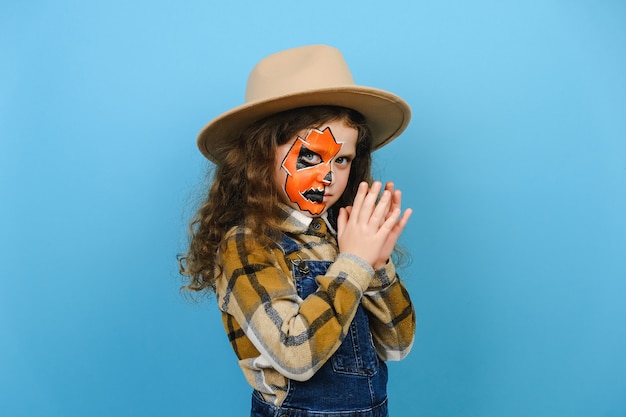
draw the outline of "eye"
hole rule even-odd
[[[300,156],[301,156],[303,162],[313,165],[314,165],[318,164],[322,162],[322,159],[320,155],[314,152],[307,149],[303,149],[303,151]]]
[[[323,161],[322,157],[318,153],[314,152],[303,146],[300,150],[297,160],[296,167],[298,170],[314,166],[322,163]]]
[[[352,159],[346,156],[341,156],[335,159],[335,164],[342,166],[349,165]]]

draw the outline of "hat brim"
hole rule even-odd
[[[323,105],[341,106],[355,110],[362,114],[371,130],[374,142],[373,150],[380,148],[399,136],[406,129],[411,117],[411,111],[409,105],[399,97],[386,91],[374,88],[351,85],[344,87],[336,87],[292,94],[266,100],[247,103],[222,114],[207,124],[201,131],[197,139],[197,145],[202,154],[213,162],[219,165],[223,159],[223,153],[224,145],[230,141],[235,140],[240,132],[255,122],[276,113],[301,107]]]

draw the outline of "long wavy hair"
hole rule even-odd
[[[265,245],[270,245],[280,237],[279,225],[282,220],[277,209],[281,194],[273,179],[276,168],[276,148],[295,138],[298,133],[306,129],[319,128],[327,122],[342,120],[349,126],[358,129],[356,155],[352,163],[347,187],[340,199],[329,210],[329,220],[335,222],[339,208],[352,204],[360,182],[365,181],[371,184],[372,139],[370,131],[363,116],[354,110],[333,106],[315,106],[298,108],[273,115],[257,122],[246,129],[228,145],[223,162],[216,167],[207,197],[191,221],[189,229],[190,237],[189,250],[184,254],[178,256],[180,272],[189,282],[182,289],[195,291],[214,290],[214,283],[221,273],[217,258],[219,250],[223,248],[225,234],[234,226],[244,226],[253,231],[253,236]]]

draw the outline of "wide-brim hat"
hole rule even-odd
[[[252,70],[248,79],[244,104],[218,116],[206,125],[201,131],[197,140],[198,147],[204,156],[218,165],[223,161],[225,144],[236,139],[241,131],[257,121],[280,112],[301,107],[321,105],[333,105],[354,109],[364,116],[373,136],[373,150],[377,149],[385,145],[400,135],[408,125],[411,115],[410,107],[405,101],[396,95],[380,89],[356,85],[343,56],[338,49],[325,45],[312,45],[285,50],[271,55],[259,62]]]

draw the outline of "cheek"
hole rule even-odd
[[[305,191],[311,188],[316,188],[317,183],[321,183],[318,181],[319,173],[319,169],[307,169],[305,170],[296,171],[293,176],[287,176],[287,182],[290,186],[300,191]]]
[[[335,181],[336,185],[342,189],[342,190],[346,188],[349,180],[350,174],[350,169],[348,168],[349,169],[338,171],[335,175]]]
[[[277,167],[274,172],[274,177],[273,179],[276,186],[277,190],[283,190],[287,179],[287,175],[286,171],[282,168],[280,164],[278,164]]]

